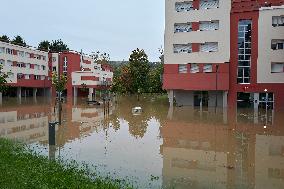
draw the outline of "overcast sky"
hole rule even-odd
[[[86,53],[97,51],[103,51],[109,53],[112,60],[127,60],[132,50],[138,47],[144,49],[152,62],[158,60],[159,55],[158,48],[163,45],[164,29],[164,0],[11,0],[7,1],[1,1],[1,16],[5,15],[2,20],[0,26],[0,35],[6,34],[11,38],[18,34],[24,37],[28,45],[35,46],[42,40],[46,40],[61,39],[68,44],[69,48],[78,51],[81,49]]]

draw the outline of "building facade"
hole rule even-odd
[[[7,79],[8,85],[12,87],[5,95],[12,96],[16,96],[19,98],[33,96],[56,96],[56,92],[53,88],[51,79],[53,71],[67,76],[67,84],[65,93],[67,97],[81,96],[85,95],[93,99],[96,90],[109,89],[112,83],[113,74],[112,69],[109,65],[105,64],[103,65],[95,63],[97,62],[92,58],[82,53],[70,51],[59,53],[52,53],[41,51],[28,47],[24,47],[11,44],[10,43],[0,42],[0,63],[2,66],[2,70],[4,73],[8,73],[9,77]]]
[[[284,53],[283,49],[284,29],[284,2],[280,0],[261,1],[251,0],[242,1],[238,0],[191,0],[187,1],[181,0],[166,0],[165,56],[164,77],[163,85],[164,89],[168,90],[170,102],[172,106],[175,98],[177,105],[205,106],[212,107],[226,107],[249,106],[257,109],[265,104],[272,108],[280,109],[284,109]]]

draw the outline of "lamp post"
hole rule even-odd
[[[267,127],[268,119],[268,91],[266,88],[264,91],[266,95],[265,100],[266,116],[266,125]]]

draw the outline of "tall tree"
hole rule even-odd
[[[18,35],[16,36],[15,36],[13,40],[10,42],[13,44],[21,46],[26,47],[26,43],[22,37]]]
[[[150,68],[148,57],[143,49],[141,49],[141,50],[137,48],[136,50],[132,51],[132,53],[130,56],[129,61],[129,65],[131,81],[131,93],[143,93],[148,92],[147,85],[147,79]]]
[[[4,42],[9,43],[10,41],[9,37],[7,35],[4,35],[0,36],[0,41]]]
[[[50,47],[50,42],[46,40],[42,41],[41,41],[38,46],[38,49],[44,51],[49,51]]]
[[[69,49],[67,45],[68,44],[66,44],[60,39],[58,40],[52,40],[52,42],[51,42],[49,50],[52,52],[59,52],[68,51]]]

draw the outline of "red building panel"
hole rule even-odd
[[[164,66],[163,87],[165,89],[171,89],[194,90],[199,90],[203,91],[208,90],[229,90],[229,64],[218,64],[219,66],[218,73],[216,73],[216,63],[213,67],[212,73],[203,73],[203,64],[200,64],[200,73],[178,73],[178,65],[170,64],[171,65],[166,65]],[[217,83],[216,85],[216,81],[217,79]]]

